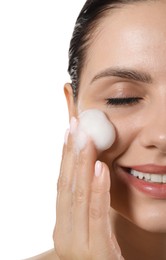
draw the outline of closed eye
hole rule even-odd
[[[133,105],[139,103],[140,99],[141,100],[143,99],[139,97],[127,97],[125,98],[110,98],[106,99],[106,104],[109,105],[115,106],[126,105]]]

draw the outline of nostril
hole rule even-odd
[[[156,127],[152,127],[151,129],[145,127],[141,132],[139,136],[139,139],[140,145],[147,149],[151,150],[155,150],[165,154],[166,152],[166,130],[164,133],[164,129],[161,129],[161,126],[157,125],[157,123],[156,122]]]

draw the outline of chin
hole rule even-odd
[[[142,220],[128,219],[130,222],[138,228],[147,232],[159,234],[166,234],[166,223],[165,225],[163,218],[159,224],[158,220],[155,219],[151,220],[153,219],[147,220],[149,219],[145,220],[147,219]]]
[[[160,233],[165,233],[166,235],[166,200],[164,199],[158,199],[151,197],[149,197],[145,195],[146,196],[141,196],[135,197],[131,203],[132,212],[131,216],[132,218],[132,222],[136,224],[139,227],[147,231],[151,232]]]
[[[131,224],[136,227],[141,229],[142,230],[153,233],[160,233],[166,234],[166,201],[164,202],[161,201],[161,202],[156,203],[160,205],[157,205],[152,203],[147,205],[138,205],[138,204],[133,207],[129,214],[125,211],[126,212],[121,212],[118,210],[120,215],[127,220]]]
[[[123,194],[123,201],[121,195],[118,199],[118,195],[116,192],[116,196],[112,196],[112,200],[111,205],[116,216],[117,220],[117,224],[121,222],[123,225],[127,225],[131,226],[131,224],[133,224],[132,226],[148,232],[156,233],[160,233],[166,234],[166,200],[161,200],[144,196],[138,196],[138,194],[134,194],[130,193],[130,196],[125,197],[125,194]]]
[[[163,214],[163,212],[157,212],[151,211],[153,212],[142,211],[142,213],[141,214],[137,213],[137,215],[131,219],[130,220],[132,223],[143,230],[153,233],[160,233],[166,234],[166,214]]]

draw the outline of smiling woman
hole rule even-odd
[[[60,175],[58,182],[58,189],[56,211],[56,223],[53,235],[55,250],[33,259],[90,259],[99,260],[103,259],[148,260],[166,260],[166,122],[165,116],[166,104],[166,1],[145,0],[139,1],[125,0],[113,1],[87,0],[77,20],[70,46],[69,55],[69,73],[71,77],[71,83],[66,83],[64,88],[69,111],[70,129],[66,131]],[[101,151],[93,141],[93,136],[84,130],[80,130],[80,113],[93,109],[102,111],[115,128],[116,136],[115,140],[111,147]],[[94,127],[96,120],[95,114],[86,126],[88,130]],[[105,136],[100,128],[97,128],[99,138],[105,140]],[[78,139],[84,139],[84,146],[78,149]]]

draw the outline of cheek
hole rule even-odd
[[[109,119],[113,124],[115,128],[116,134],[116,138],[114,143],[111,148],[101,154],[99,159],[107,164],[111,173],[113,170],[114,166],[119,159],[123,158],[122,160],[124,161],[124,158],[130,159],[132,158],[130,157],[136,156],[133,154],[133,150],[136,151],[139,141],[139,135],[143,127],[141,124],[140,120],[134,121],[134,116],[124,117],[119,117],[109,116]],[[108,112],[107,115],[108,117]],[[131,152],[132,149],[132,154]]]
[[[130,117],[122,118],[115,118],[113,117],[109,120],[111,120],[115,128],[116,132],[116,140],[113,147],[112,148],[112,152],[113,160],[120,156],[120,155],[125,153],[129,148],[134,143],[138,136],[140,131],[141,131],[140,122],[136,122],[132,116],[128,116]]]
[[[117,132],[117,142],[118,146],[120,146],[124,148],[122,149],[126,149],[126,147],[130,145],[135,137],[136,137],[139,131],[139,126],[138,128],[136,124],[133,124],[133,120],[129,119],[123,120],[124,119],[117,121],[114,120],[114,125]]]
[[[116,134],[116,138],[115,142],[111,148],[103,153],[101,156],[104,162],[111,164],[109,163],[113,161],[127,150],[137,137],[143,126],[143,122],[145,117],[141,110],[136,107],[128,108],[122,108],[118,109],[109,107],[106,103],[103,97],[104,96],[100,97],[98,94],[96,98],[95,99],[95,94],[91,95],[89,92],[89,96],[84,95],[80,95],[81,97],[78,101],[78,107],[77,105],[78,113],[79,113],[85,110],[95,108],[105,113],[110,122],[112,123],[115,128]]]

